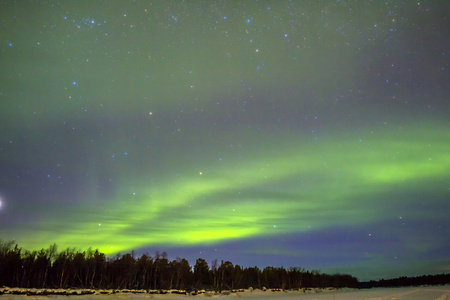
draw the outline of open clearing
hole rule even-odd
[[[60,295],[40,296],[11,295],[5,294],[0,296],[0,300],[12,299],[15,300],[41,300],[48,299],[55,300],[73,298],[73,300],[94,300],[149,299],[179,300],[188,298],[192,299],[201,298],[246,299],[272,299],[295,300],[304,299],[311,300],[315,299],[320,300],[382,300],[386,299],[393,300],[409,299],[420,300],[450,300],[450,285],[444,286],[420,287],[394,288],[379,288],[359,290],[348,289],[333,291],[314,292],[306,294],[302,292],[293,291],[283,292],[262,291],[256,290],[252,292],[248,291],[227,295],[218,295],[206,294],[195,296],[168,294],[162,295],[156,294],[139,294],[121,293],[110,295],[91,295],[69,296]]]

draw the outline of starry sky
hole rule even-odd
[[[285,266],[351,274],[362,280],[450,272],[450,118],[450,26],[448,1],[231,1],[100,1],[0,1],[0,238],[5,241],[14,239],[22,247],[33,251],[57,242],[59,250],[97,248],[110,256],[134,250],[138,254],[167,251],[170,259],[183,256],[193,265],[198,257],[231,261],[242,266]]]

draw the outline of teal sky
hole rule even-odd
[[[193,264],[197,258],[228,260],[243,266],[296,266],[328,272],[350,273],[362,280],[449,272],[450,151],[449,86],[450,21],[444,12],[450,9],[447,1],[107,1],[0,1],[0,239],[17,241],[24,249],[39,249],[56,242],[61,250],[72,246],[78,249],[97,248],[110,255],[132,251],[153,255],[156,251],[168,251],[169,258],[186,257]]]

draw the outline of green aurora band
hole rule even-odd
[[[254,149],[249,154],[252,159],[223,163],[212,163],[200,170],[183,171],[171,180],[149,182],[133,175],[126,184],[122,184],[108,204],[100,213],[88,205],[77,205],[67,213],[61,212],[59,218],[44,219],[30,226],[19,228],[15,238],[24,248],[37,249],[48,246],[49,241],[54,241],[61,247],[89,248],[94,247],[107,254],[113,254],[143,247],[164,245],[173,246],[206,245],[244,238],[268,236],[287,233],[304,233],[310,231],[349,225],[355,226],[398,218],[398,209],[390,209],[402,203],[394,198],[384,196],[395,190],[420,188],[436,193],[436,189],[445,189],[443,178],[450,168],[450,132],[443,132],[439,124],[418,127],[405,127],[396,131],[384,130],[335,135],[317,140],[311,139],[309,144],[296,142],[295,136],[283,144],[284,150],[280,152],[273,142],[262,148]],[[430,217],[426,211],[411,212],[407,217],[417,220]],[[434,213],[434,218],[445,218],[445,211],[441,215]],[[358,137],[363,134],[365,138],[361,142]]]

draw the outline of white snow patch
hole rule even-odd
[[[418,287],[396,288],[377,288],[360,290],[354,289],[344,289],[336,290],[330,289],[301,291],[271,291],[269,288],[266,292],[255,288],[253,291],[247,290],[237,293],[230,293],[226,296],[223,294],[216,294],[209,292],[200,294],[196,296],[182,295],[173,293],[161,294],[137,293],[129,293],[101,294],[99,293],[87,295],[67,296],[63,295],[41,296],[33,296],[6,294],[0,296],[1,300],[65,300],[103,300],[136,300],[153,299],[172,300],[216,298],[227,299],[233,300],[238,298],[241,300],[260,299],[273,300],[277,299],[288,300],[328,300],[332,300],[389,299],[394,299],[399,300],[408,299],[423,300],[427,299],[450,300],[450,285],[444,286],[430,286]]]

